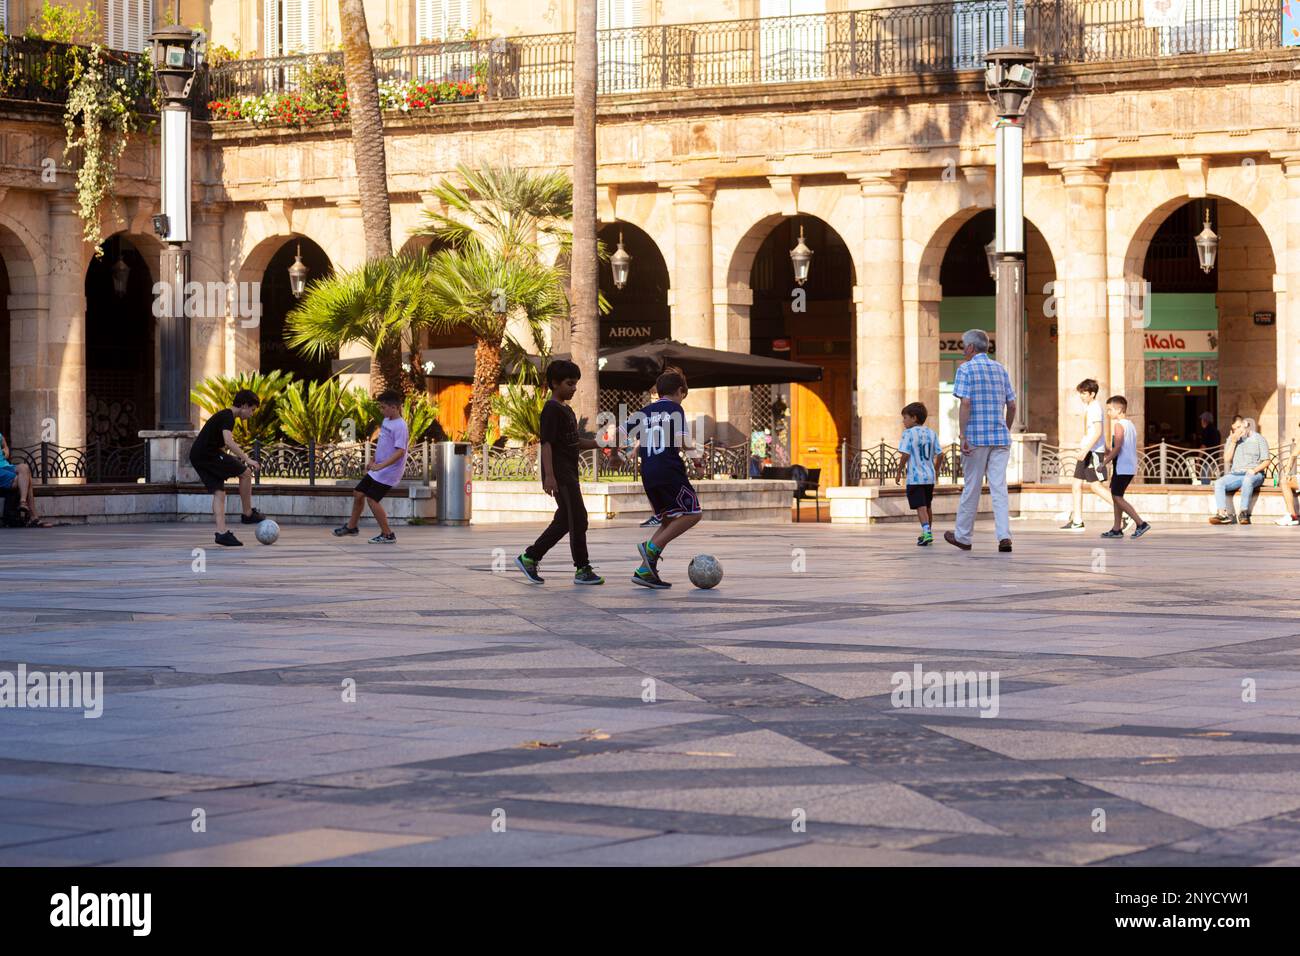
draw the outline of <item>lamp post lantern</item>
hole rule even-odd
[[[1194,241],[1201,269],[1207,274],[1213,270],[1216,260],[1219,237],[1210,227],[1210,213],[1208,207],[1204,214],[1204,229],[1195,237]]]
[[[1027,401],[1024,393],[1025,255],[1023,206],[1023,145],[1024,117],[1035,89],[1036,57],[1030,50],[1009,44],[986,53],[985,86],[998,117],[996,129],[996,232],[993,252],[996,262],[996,345],[998,354],[1007,369],[1018,399],[1013,431],[1025,431]],[[1008,41],[1014,39],[1014,9],[1012,0],[1008,0]]]
[[[813,252],[804,242],[804,229],[801,224],[798,243],[789,253],[791,259],[795,280],[798,286],[803,286],[808,279]]]
[[[611,271],[615,288],[620,290],[625,287],[629,276],[631,257],[624,248],[623,235],[620,231],[616,252],[610,258]]]
[[[299,242],[295,255],[295,262],[288,268],[291,292],[295,298],[301,298],[305,290],[306,280],[310,270],[301,260],[301,247]]]
[[[205,45],[203,35],[180,25],[157,30],[150,38],[155,73],[164,103],[161,112],[162,153],[161,214],[153,218],[155,231],[164,245],[160,260],[160,279],[164,286],[165,305],[159,326],[162,363],[160,389],[159,427],[164,430],[185,430],[190,428],[190,329],[184,306],[190,273],[191,205],[191,116],[190,95],[197,70],[201,64]]]

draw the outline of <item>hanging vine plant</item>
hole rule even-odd
[[[154,82],[152,64],[147,54],[133,62],[121,61],[95,43],[89,49],[73,47],[71,76],[65,111],[65,159],[76,149],[81,149],[81,161],[76,180],[79,216],[83,223],[83,240],[95,247],[97,257],[102,255],[101,243],[103,238],[99,213],[105,199],[112,195],[119,163],[131,134],[140,131],[144,126],[141,103],[149,103],[157,110],[158,96]]]

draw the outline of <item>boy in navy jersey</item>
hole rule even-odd
[[[640,411],[638,454],[641,460],[642,481],[652,509],[660,524],[651,539],[637,546],[643,562],[633,575],[633,583],[653,589],[664,589],[672,586],[660,578],[656,567],[667,544],[697,524],[702,516],[698,498],[687,477],[681,449],[692,447],[687,436],[685,414],[681,404],[687,394],[686,378],[678,371],[669,369],[658,377],[655,390],[660,398]]]

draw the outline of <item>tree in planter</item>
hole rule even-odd
[[[247,449],[255,439],[265,445],[278,439],[279,430],[276,406],[281,395],[293,380],[292,373],[277,370],[266,374],[255,372],[231,376],[213,376],[201,382],[192,389],[190,400],[209,416],[230,406],[237,391],[248,389],[258,396],[261,404],[250,420],[237,419],[233,433],[235,441]]]
[[[533,339],[532,346],[543,351],[546,331],[553,320],[566,314],[567,302],[556,270],[523,256],[511,257],[481,247],[444,249],[429,260],[423,289],[424,309],[431,317],[431,327],[438,332],[459,328],[471,330],[475,337],[475,366],[467,440],[480,445],[487,435],[488,421],[500,378],[503,348],[506,336],[508,312],[513,312],[525,322]]]
[[[392,256],[391,219],[382,115],[380,110],[377,78],[363,0],[339,0],[339,15],[350,122],[367,260],[374,262]],[[375,396],[388,389],[401,390],[401,336],[378,338],[371,358],[370,393]]]
[[[329,357],[347,343],[362,343],[372,352],[371,394],[375,394],[375,365],[380,367],[379,380],[392,383],[394,390],[404,391],[401,352],[403,334],[430,321],[424,306],[423,277],[428,266],[426,254],[411,257],[390,257],[373,260],[352,271],[333,274],[311,282],[299,303],[286,317],[285,341],[306,356],[319,359]]]
[[[512,381],[505,386],[504,390],[493,396],[492,411],[503,419],[501,431],[507,439],[520,441],[526,446],[533,446],[540,442],[540,424],[541,412],[549,398],[548,392],[542,384],[542,371],[525,359],[521,363]],[[548,360],[547,354],[542,352],[542,362],[543,368]]]

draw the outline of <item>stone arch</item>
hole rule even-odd
[[[920,254],[904,277],[906,313],[914,302],[916,339],[915,371],[909,374],[909,394],[915,392],[930,410],[941,410],[943,377],[940,357],[942,284],[941,273],[953,241],[976,217],[991,211],[986,205],[966,205],[950,213],[934,227],[921,246]],[[1047,433],[1049,443],[1055,439],[1057,411],[1055,339],[1051,329],[1055,322],[1045,302],[1051,297],[1042,290],[1055,279],[1057,258],[1051,242],[1028,214],[1024,219],[1027,261],[1025,306],[1028,317],[1026,384],[1028,395],[1021,398],[1026,404],[1029,431]],[[990,222],[988,235],[991,239],[993,226]]]
[[[1215,420],[1239,414],[1255,418],[1271,445],[1286,441],[1284,365],[1280,363],[1276,317],[1278,309],[1272,281],[1285,254],[1254,210],[1230,197],[1211,191],[1204,198],[1216,204],[1213,228],[1220,238],[1215,266],[1218,358]],[[1185,194],[1166,197],[1150,208],[1134,226],[1120,258],[1124,283],[1120,307],[1124,325],[1126,359],[1131,366],[1129,388],[1141,388],[1144,440],[1150,440],[1150,430],[1160,424],[1146,413],[1146,383],[1149,379],[1145,357],[1145,326],[1150,314],[1146,298],[1147,262],[1153,238],[1168,218],[1184,206],[1196,201]],[[1275,317],[1273,326],[1256,326],[1252,318],[1255,312],[1272,312]]]
[[[288,234],[274,234],[260,239],[245,253],[236,273],[238,288],[246,288],[243,283],[255,283],[262,309],[261,320],[254,328],[242,329],[242,323],[236,323],[236,334],[239,340],[236,357],[236,371],[262,369],[264,362],[264,334],[275,338],[283,318],[280,313],[287,312],[282,286],[287,287],[287,264],[293,262],[291,253],[285,253],[286,248],[298,249],[300,244],[305,247],[304,262],[313,248],[319,252],[319,257],[308,278],[308,282],[333,273],[333,261],[324,247],[310,236],[296,231]],[[277,256],[288,259],[283,276],[278,272],[271,276],[271,284],[267,284],[268,271]]]

